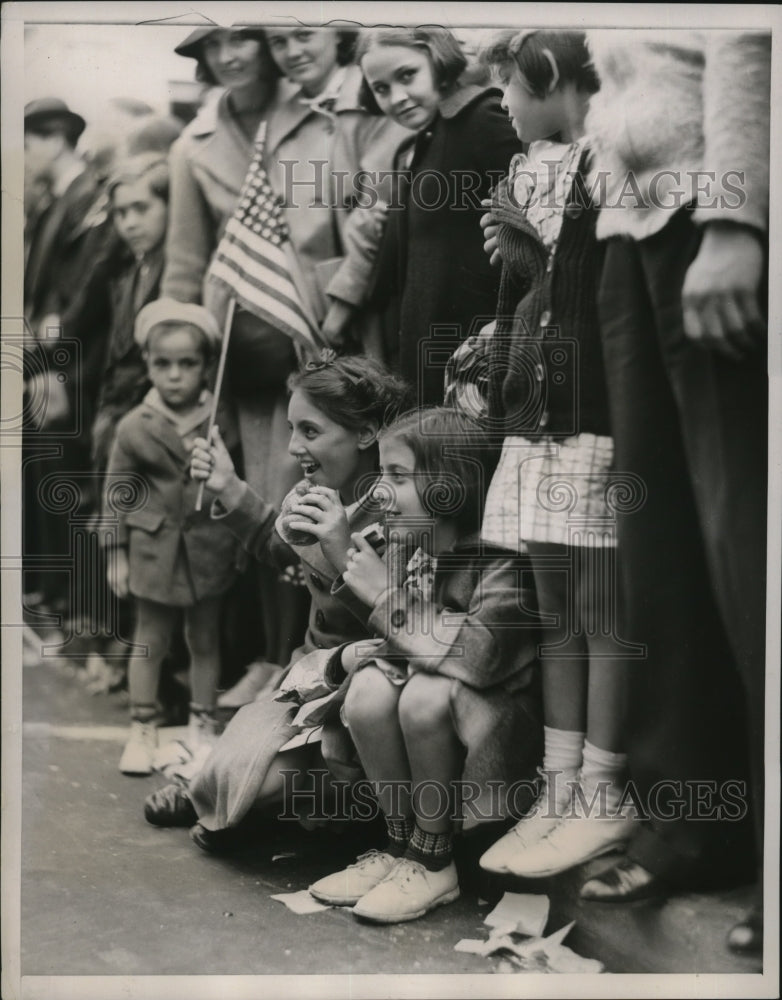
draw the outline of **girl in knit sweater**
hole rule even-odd
[[[623,803],[625,758],[623,736],[626,648],[614,634],[615,546],[610,503],[613,455],[596,310],[599,257],[595,234],[596,211],[583,182],[589,155],[583,124],[591,94],[599,88],[581,32],[527,31],[501,34],[484,55],[503,85],[503,105],[528,153],[513,160],[508,181],[498,189],[490,215],[483,219],[488,252],[502,259],[502,273],[496,330],[492,341],[489,383],[489,416],[504,438],[503,452],[487,498],[483,536],[492,543],[530,553],[546,636],[542,651],[545,736],[541,794],[536,807],[481,858],[483,868],[533,877],[548,876],[625,844],[636,826]]]

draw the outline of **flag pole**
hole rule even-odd
[[[212,431],[216,421],[218,405],[224,376],[230,333],[233,321],[236,299],[233,295],[228,299],[223,335],[212,403],[207,432],[207,441],[211,444]],[[196,497],[195,510],[201,512],[205,485],[205,480],[201,480]]]

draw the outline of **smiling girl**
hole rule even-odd
[[[461,80],[468,63],[455,37],[445,28],[421,27],[369,31],[360,43],[358,57],[365,81],[364,98],[367,108],[388,116],[414,134],[395,165],[406,174],[400,193],[401,210],[392,211],[376,271],[375,299],[386,311],[391,349],[403,376],[416,387],[419,404],[442,403],[444,363],[436,358],[453,352],[478,323],[494,316],[500,275],[482,253],[481,201],[507,172],[508,162],[521,148],[501,108],[499,91]],[[448,334],[431,343],[432,326],[449,326]]]
[[[411,920],[459,897],[459,883],[452,855],[452,834],[470,821],[499,820],[513,807],[511,788],[534,768],[541,734],[534,693],[536,674],[534,615],[524,616],[533,599],[525,584],[523,557],[479,543],[478,533],[484,501],[489,441],[477,426],[456,411],[441,407],[405,414],[380,435],[380,457],[383,474],[376,488],[386,504],[389,547],[385,561],[355,532],[338,594],[352,595],[371,610],[369,623],[381,640],[368,652],[366,641],[343,649],[341,667],[351,675],[344,707],[344,718],[386,821],[388,838],[384,849],[363,854],[353,866],[316,882],[309,890],[318,900],[354,907],[353,914],[382,924]],[[470,810],[459,793],[460,788],[470,790]]]
[[[297,89],[276,104],[270,124],[268,146],[268,168],[272,185],[285,202],[291,242],[299,260],[312,312],[318,321],[325,341],[336,349],[359,350],[379,358],[381,350],[374,317],[365,308],[370,277],[385,223],[385,206],[391,195],[390,174],[395,153],[407,133],[392,121],[370,115],[359,101],[361,72],[353,63],[357,30],[300,26],[268,28],[269,48],[279,70]]]
[[[191,473],[213,494],[212,521],[230,530],[253,557],[275,566],[299,565],[312,603],[304,644],[294,652],[289,667],[316,650],[327,651],[370,636],[365,614],[357,615],[331,594],[331,586],[346,566],[352,531],[362,531],[378,518],[377,506],[369,503],[369,489],[377,477],[377,436],[381,426],[397,412],[407,389],[376,362],[360,357],[337,358],[331,350],[318,362],[311,362],[291,378],[288,414],[290,454],[307,478],[284,505],[285,515],[240,480],[218,431],[211,442],[199,438],[192,451]],[[316,744],[277,753],[297,731],[289,724],[296,711],[267,695],[241,708],[231,721],[187,793],[178,785],[167,786],[147,800],[145,815],[155,825],[194,825],[193,840],[205,850],[214,850],[231,839],[233,831],[253,806],[278,802],[284,790],[283,769],[301,772],[324,762]]]

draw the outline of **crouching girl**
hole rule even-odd
[[[330,593],[333,583],[346,566],[352,531],[367,529],[378,517],[377,507],[367,501],[378,474],[377,434],[384,422],[399,411],[406,387],[376,362],[360,357],[339,358],[330,350],[317,362],[311,362],[291,377],[288,416],[290,430],[289,453],[300,463],[305,480],[283,501],[282,513],[253,492],[238,476],[218,432],[210,443],[201,438],[192,450],[192,477],[205,482],[211,496],[212,517],[232,532],[252,556],[280,568],[300,565],[312,602],[304,645],[294,652],[291,666],[306,654],[336,652],[343,644],[372,637],[366,622],[368,608],[355,613]],[[145,818],[156,826],[189,825],[194,843],[206,850],[229,849],[236,828],[252,808],[281,802],[285,789],[283,770],[304,774],[325,764],[321,745],[311,743],[283,750],[299,733],[293,722],[297,708],[266,693],[241,709],[230,722],[201,771],[186,790],[171,784],[146,799]],[[331,757],[350,757],[349,740],[338,741],[340,725],[336,725]]]
[[[518,781],[534,772],[542,738],[536,696],[536,630],[532,594],[525,588],[524,558],[478,542],[487,478],[488,441],[472,422],[453,409],[433,408],[404,415],[380,435],[381,478],[375,492],[384,492],[389,548],[384,562],[361,535],[354,534],[342,580],[333,592],[370,608],[369,623],[382,641],[371,646],[360,642],[342,651],[341,664],[351,677],[342,713],[387,823],[388,842],[382,851],[371,851],[345,870],[317,881],[309,890],[315,898],[337,905],[354,905],[354,914],[372,921],[390,923],[414,919],[459,896],[458,876],[452,858],[452,836],[463,822],[500,818],[515,804],[502,800]]]

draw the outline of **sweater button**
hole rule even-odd
[[[395,628],[399,628],[406,623],[406,614],[404,610],[400,608],[396,608],[392,613],[390,617],[390,623]]]
[[[324,586],[323,582],[317,574],[313,572],[314,573],[310,573],[310,580],[312,584],[315,588],[319,590],[323,590]]]
[[[549,326],[551,319],[551,313],[547,310],[541,314],[539,326],[542,328]]]

